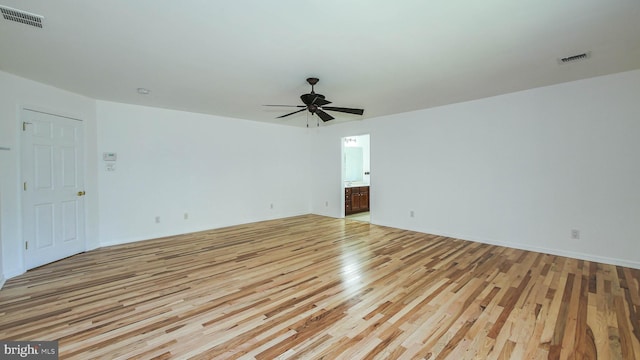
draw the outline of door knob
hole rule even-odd
[[[79,196],[83,196],[87,193],[84,191],[80,191],[76,194]]]

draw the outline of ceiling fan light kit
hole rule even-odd
[[[363,115],[364,111],[363,109],[325,106],[333,102],[326,100],[324,95],[315,93],[314,86],[319,82],[319,78],[311,77],[306,80],[312,87],[311,92],[306,94],[302,94],[300,98],[304,105],[265,105],[269,106],[297,107],[301,109],[292,112],[278,117],[276,118],[282,118],[308,110],[312,115],[316,115],[324,122],[326,122],[334,119],[334,117],[325,111],[334,111],[359,115]]]

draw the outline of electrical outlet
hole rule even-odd
[[[184,216],[184,220],[187,220],[189,218],[189,214],[186,212],[185,211],[183,218]]]
[[[412,209],[409,213],[409,215],[412,219],[414,216],[414,212]]]
[[[160,223],[160,216],[156,216],[155,219],[155,223]]]
[[[274,209],[274,205],[272,202],[270,205],[270,209],[274,210],[272,209]]]
[[[576,240],[580,239],[580,231],[577,229],[572,229],[571,232],[571,239],[575,239]]]
[[[325,207],[328,207],[329,202],[327,201],[325,201]]]

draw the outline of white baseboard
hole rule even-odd
[[[508,243],[483,239],[476,239],[474,240],[467,240],[493,245],[500,246],[522,250],[537,252],[546,254],[566,257],[576,259],[607,264],[632,268],[640,269],[640,262],[631,261],[622,259],[613,258],[577,252],[541,247],[512,243]]]
[[[530,251],[582,260],[632,268],[636,269],[640,269],[640,262],[629,260],[614,258],[564,250],[526,245],[525,244],[497,241],[490,239],[475,238],[458,234],[445,233],[438,231],[433,232],[413,229],[407,229],[407,230],[430,234],[434,235],[475,242],[499,246],[521,250]],[[397,227],[393,225],[381,225],[384,226]]]
[[[156,233],[150,233],[146,235],[137,237],[105,240],[100,242],[99,248],[104,247],[126,244],[155,239],[167,237],[176,236],[194,233],[219,229],[233,226],[242,225],[259,222],[286,218],[310,214],[305,212],[306,213],[292,212],[294,213],[280,214],[281,215],[255,219],[251,219],[239,222],[235,222],[211,224],[204,226],[185,229],[178,232]]]
[[[13,268],[15,269],[9,269],[9,271],[5,274],[4,275],[6,280],[10,279],[17,276],[24,274],[27,271],[23,269],[17,269]]]

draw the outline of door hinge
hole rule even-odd
[[[25,241],[25,250],[28,250],[28,241]]]
[[[27,191],[27,182],[23,182],[23,190],[26,191]]]

